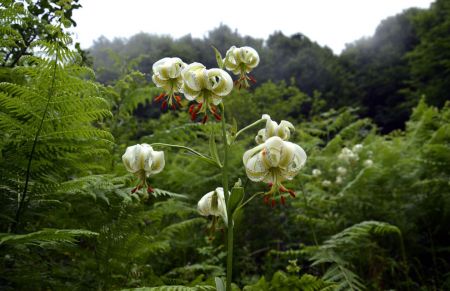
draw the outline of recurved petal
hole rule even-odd
[[[305,165],[307,158],[305,151],[298,145],[290,142],[284,141],[284,147],[282,157],[280,161],[279,166],[281,170],[283,178],[290,180],[297,175],[301,168]]]
[[[281,138],[277,136],[274,136],[267,139],[264,144],[264,150],[262,151],[263,155],[263,160],[266,165],[266,167],[278,167],[284,150],[284,142]]]
[[[201,91],[197,91],[190,88],[184,84],[182,88],[181,89],[182,93],[184,93],[186,99],[190,101],[195,100],[196,100],[199,95],[200,95]]]
[[[262,129],[258,131],[258,133],[255,138],[255,142],[258,144],[262,144],[266,139],[265,134],[265,129]]]
[[[136,159],[136,152],[139,152],[139,145],[135,145],[133,146],[127,147],[126,151],[122,157],[122,161],[123,161],[125,167],[129,172],[134,173],[138,171],[139,171],[139,167],[137,166]]]
[[[266,119],[266,129],[265,127],[266,133],[265,132],[266,138],[268,138],[273,136],[276,134],[276,130],[278,127],[278,123],[274,121],[272,121],[269,115],[265,114],[262,117],[262,119]]]
[[[150,170],[149,174],[156,174],[162,171],[165,165],[164,151],[153,151],[152,154],[153,163],[151,165],[151,172]]]
[[[140,149],[140,153],[139,151],[138,158],[139,168],[145,170],[146,174],[147,173],[151,172],[152,164],[153,164],[153,160],[152,156],[153,150],[151,146],[147,144],[141,144]]]
[[[181,71],[186,67],[186,64],[179,58],[171,58],[170,61],[169,77],[172,78],[177,78],[181,75]]]
[[[165,58],[159,60],[153,64],[152,69],[152,70],[154,74],[158,74],[158,75],[160,74],[160,70],[163,65],[168,61],[171,59],[169,57],[165,57]]]
[[[207,71],[208,81],[207,86],[205,86],[215,94],[219,96],[224,96],[229,94],[233,88],[233,82],[231,76],[225,71],[221,69],[214,68]]]
[[[207,79],[207,72],[204,65],[203,65],[199,63],[193,63],[188,65],[182,70],[181,74],[183,78],[184,82],[184,85],[188,87],[194,91],[199,91],[203,89],[206,85]]]
[[[164,80],[158,77],[157,75],[153,74],[152,77],[152,79],[156,86],[162,88],[167,91],[171,89],[169,80]]]
[[[241,57],[241,59],[245,64],[251,68],[252,68],[256,67],[259,63],[260,59],[259,60],[259,56],[256,50],[250,47],[246,46],[244,47],[242,47],[240,51]]]
[[[264,159],[264,155],[263,152],[259,152],[259,153],[250,158],[245,165],[246,173],[249,179],[256,182],[264,180],[266,176],[270,174],[267,166],[263,159]]]
[[[276,133],[276,134],[284,140],[289,140],[290,136],[290,130],[296,131],[295,130],[295,128],[291,122],[284,120],[282,120],[277,128]]]

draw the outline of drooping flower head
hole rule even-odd
[[[228,221],[227,216],[227,212],[223,188],[219,187],[213,191],[209,192],[202,197],[199,201],[197,205],[197,209],[200,215],[205,216],[221,216],[226,225]]]
[[[150,176],[158,173],[162,171],[165,165],[164,155],[164,151],[154,151],[150,145],[146,144],[138,144],[133,146],[127,147],[125,154],[122,156],[122,160],[126,169],[133,174],[138,177],[140,181],[136,188],[132,191],[133,193],[141,188],[145,186],[147,187],[147,192],[154,192],[147,183],[146,178]]]
[[[263,114],[261,119],[266,119],[266,127],[260,130],[255,138],[256,144],[260,144],[266,141],[269,137],[277,136],[284,140],[289,140],[290,136],[290,132],[295,130],[294,126],[289,121],[283,120],[279,124],[276,122],[271,120],[271,117],[267,114]]]
[[[152,68],[153,72],[152,79],[156,86],[161,88],[165,91],[155,98],[155,101],[159,101],[165,97],[166,97],[162,104],[163,109],[168,106],[173,109],[176,109],[176,104],[181,107],[181,97],[176,94],[181,92],[181,88],[183,84],[181,73],[186,66],[186,65],[181,59],[176,57],[172,58],[167,57],[160,60],[153,64]]]
[[[216,106],[222,102],[223,97],[229,94],[233,87],[233,83],[229,74],[223,70],[216,68],[207,70],[205,66],[199,63],[192,63],[184,68],[181,74],[183,81],[182,91],[187,99],[191,101],[194,100],[198,103],[197,105],[193,104],[189,109],[193,121],[199,113],[204,113],[206,118],[207,109],[211,112],[216,119],[221,120]]]
[[[260,59],[258,54],[256,50],[250,47],[246,46],[238,48],[233,45],[227,52],[223,62],[226,69],[232,71],[235,75],[239,75],[239,79],[236,81],[236,85],[240,88],[241,87],[247,88],[249,85],[248,81],[257,82],[252,76],[246,75],[249,73],[259,64]]]
[[[266,195],[265,201],[268,202],[268,199],[276,192],[288,192],[291,196],[295,197],[295,193],[291,190],[286,189],[282,184],[283,181],[292,180],[299,172],[306,162],[307,156],[304,150],[298,145],[284,140],[277,136],[269,137],[264,143],[244,153],[243,160],[247,175],[249,179],[256,182],[261,181],[271,184],[271,190]],[[284,203],[284,196],[281,196],[281,202]],[[276,203],[272,198],[272,206]]]

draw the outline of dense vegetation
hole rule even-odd
[[[207,232],[211,220],[198,216],[196,205],[199,198],[221,184],[221,177],[213,166],[194,158],[186,152],[166,149],[166,165],[164,171],[150,178],[154,191],[148,200],[132,191],[137,181],[123,166],[121,158],[127,146],[139,143],[165,143],[185,145],[209,153],[211,132],[221,126],[213,120],[204,124],[191,122],[185,108],[177,111],[161,110],[159,103],[151,100],[162,92],[150,81],[153,63],[166,56],[179,56],[187,63],[198,61],[210,68],[218,66],[211,45],[223,52],[233,45],[254,47],[260,53],[261,63],[252,73],[259,82],[250,89],[235,90],[224,99],[229,128],[246,126],[267,113],[276,121],[289,120],[297,128],[290,140],[304,147],[309,159],[298,176],[287,184],[298,194],[283,206],[270,207],[257,198],[235,217],[235,287],[248,290],[450,290],[450,251],[448,247],[450,216],[450,109],[448,89],[450,85],[450,1],[438,0],[427,10],[411,9],[382,21],[374,36],[351,44],[338,56],[299,33],[289,37],[277,31],[266,40],[244,37],[224,26],[215,29],[204,39],[139,34],[127,40],[101,38],[86,52],[73,45],[66,29],[74,25],[72,10],[81,8],[77,1],[65,0],[18,1],[6,0],[0,6],[0,157],[0,290],[112,290],[145,287],[149,290],[215,290],[214,278],[224,276],[226,249],[223,231]],[[242,164],[242,154],[250,147],[259,128],[246,131],[230,150],[230,185],[241,178],[247,195],[267,189],[265,185],[249,182]],[[355,159],[340,159],[343,148],[351,148],[361,143]]]

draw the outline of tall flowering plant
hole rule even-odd
[[[200,215],[213,217],[213,228],[216,222],[223,220],[226,230],[227,247],[226,280],[216,278],[216,290],[231,290],[233,254],[234,213],[241,209],[257,196],[262,196],[264,202],[274,207],[278,202],[285,205],[287,197],[296,198],[294,191],[285,187],[283,183],[294,178],[304,166],[307,158],[305,151],[298,145],[289,141],[292,131],[296,130],[289,121],[283,120],[279,123],[273,121],[269,115],[265,114],[258,120],[239,130],[227,132],[224,103],[233,89],[246,88],[257,81],[249,73],[258,65],[260,60],[257,51],[250,47],[238,47],[232,46],[223,57],[215,47],[216,58],[219,68],[207,68],[202,64],[195,62],[187,65],[178,57],[166,57],[153,64],[153,74],[152,79],[156,86],[164,91],[154,100],[160,102],[163,108],[169,107],[173,109],[182,108],[182,95],[190,104],[187,109],[192,121],[206,122],[211,121],[221,122],[221,130],[223,146],[223,156],[220,160],[214,138],[210,140],[211,155],[201,153],[187,146],[159,143],[130,146],[122,158],[127,170],[131,172],[139,178],[139,182],[132,192],[142,188],[147,189],[147,194],[153,192],[147,181],[148,176],[161,172],[164,167],[164,152],[153,151],[153,147],[170,147],[188,151],[196,157],[217,167],[222,173],[222,185],[204,195],[198,203],[197,207]],[[239,180],[230,190],[228,161],[231,154],[230,147],[243,132],[264,123],[265,127],[258,130],[255,140],[257,145],[245,152],[242,158],[246,174],[251,181],[268,183],[268,191],[247,195]],[[238,76],[235,82],[225,69]]]

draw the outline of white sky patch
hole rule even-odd
[[[362,37],[372,35],[380,21],[390,16],[397,14],[410,7],[428,8],[433,1],[429,0],[281,0],[272,1],[240,0],[213,1],[209,0],[169,0],[161,1],[139,0],[79,0],[82,7],[74,12],[74,19],[78,25],[73,29],[75,40],[81,43],[83,49],[91,46],[96,39],[103,35],[111,40],[116,37],[129,37],[137,33],[144,32],[161,35],[170,35],[176,38],[189,34],[195,37],[202,38],[206,36],[208,32],[222,24],[228,25],[232,30],[236,30],[243,36],[247,35],[257,38],[267,39],[269,35],[276,31],[280,31],[289,36],[295,33],[302,33],[321,45],[330,47],[337,55],[345,48],[345,43],[350,43]]]

